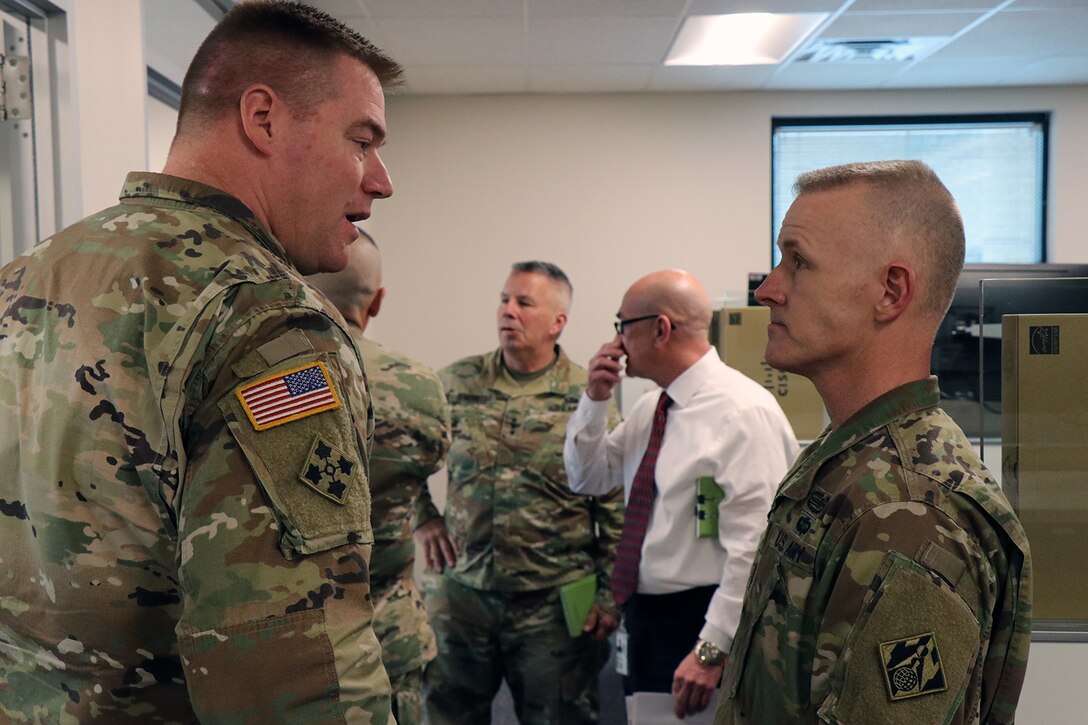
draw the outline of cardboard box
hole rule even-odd
[[[1088,548],[1084,544],[1085,522],[1088,518],[1088,379],[1085,374],[1088,357],[1088,314],[1056,314],[1048,315],[1007,315],[1002,318],[1002,484],[1027,533],[1033,561],[1034,589],[1033,617],[1037,620],[1088,620]]]
[[[766,307],[747,307],[723,308],[715,311],[711,327],[711,340],[725,363],[759,383],[776,397],[800,442],[810,441],[819,435],[827,424],[823,403],[811,382],[802,376],[778,370],[767,364],[764,357],[767,340],[767,327],[770,321],[770,310]]]

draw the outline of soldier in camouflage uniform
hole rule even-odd
[[[367,41],[323,13],[301,5],[259,2],[236,5],[202,44],[185,78],[177,134],[163,174],[130,173],[119,205],[90,216],[45,241],[0,271],[0,576],[0,720],[43,722],[355,722],[390,723],[389,685],[371,623],[368,568],[372,537],[366,454],[373,423],[359,355],[335,309],[303,281],[301,274],[342,268],[357,233],[351,221],[369,216],[373,200],[391,194],[390,179],[376,151],[385,133],[383,84],[397,82],[401,69]]]
[[[520,723],[571,725],[598,721],[598,674],[608,656],[607,637],[619,622],[609,588],[611,563],[622,525],[622,490],[603,498],[581,497],[569,491],[561,457],[566,423],[586,384],[586,371],[570,361],[556,343],[567,319],[571,288],[564,272],[545,262],[516,263],[503,289],[498,314],[500,348],[492,353],[465,358],[439,371],[450,402],[453,428],[445,525],[439,518],[429,526],[443,531],[446,524],[459,554],[442,575],[433,577],[425,593],[428,608],[438,639],[439,656],[424,671],[425,710],[431,725],[451,723],[489,723],[492,699],[506,678]],[[558,587],[593,573],[597,575],[597,599],[579,637],[568,634]]]
[[[940,409],[936,380],[928,375],[933,335],[949,304],[964,257],[964,230],[954,200],[932,171],[919,161],[836,166],[802,175],[778,239],[783,259],[755,294],[772,311],[766,362],[812,378],[826,405],[832,424],[803,452],[778,491],[748,585],[741,620],[723,679],[716,723],[1012,723],[1025,672],[1030,635],[1031,565],[1027,539],[1008,501],[955,423]]]
[[[342,272],[314,275],[309,281],[322,290],[343,314],[362,353],[375,416],[374,438],[370,458],[370,482],[375,543],[370,568],[375,631],[382,648],[382,659],[393,688],[393,712],[399,725],[420,725],[422,716],[422,669],[436,655],[436,644],[414,576],[415,550],[412,533],[417,523],[437,516],[427,485],[428,477],[443,467],[450,440],[449,412],[443,388],[436,374],[425,366],[363,337],[370,319],[378,315],[385,293],[382,281],[381,255],[372,238],[364,232],[361,240],[351,248],[351,261]]]

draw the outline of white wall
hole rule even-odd
[[[563,342],[576,361],[585,362],[611,333],[610,324],[625,288],[640,275],[662,267],[679,266],[696,273],[714,296],[746,290],[748,272],[766,272],[770,264],[770,125],[772,116],[1031,111],[1052,111],[1049,229],[1051,261],[1088,260],[1081,221],[1088,153],[1082,130],[1088,126],[1088,87],[1068,87],[937,91],[445,97],[390,97],[387,102],[389,141],[382,153],[394,179],[394,197],[376,202],[368,227],[383,249],[388,298],[372,329],[374,337],[435,367],[496,345],[494,314],[501,285],[512,262],[536,257],[555,262],[566,270],[575,284],[574,308]]]
[[[177,112],[173,107],[147,95],[146,99],[147,109],[147,170],[160,172],[164,167],[173,138],[177,119]]]
[[[70,152],[71,166],[78,180],[80,203],[65,209],[63,223],[67,225],[92,212],[116,203],[127,171],[147,168],[147,148],[145,144],[147,83],[144,56],[141,0],[81,0],[72,3],[68,12],[69,64],[72,87],[70,111],[73,115],[74,144]]]

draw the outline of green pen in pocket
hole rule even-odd
[[[695,486],[695,508],[696,538],[713,538],[718,536],[719,520],[719,504],[724,498],[724,493],[722,489],[716,482],[713,476],[703,476],[696,479]]]

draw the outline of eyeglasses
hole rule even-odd
[[[625,326],[637,322],[652,319],[656,319],[660,313],[656,313],[628,319],[619,318],[614,323],[614,328],[617,334],[622,335],[624,331]]]

